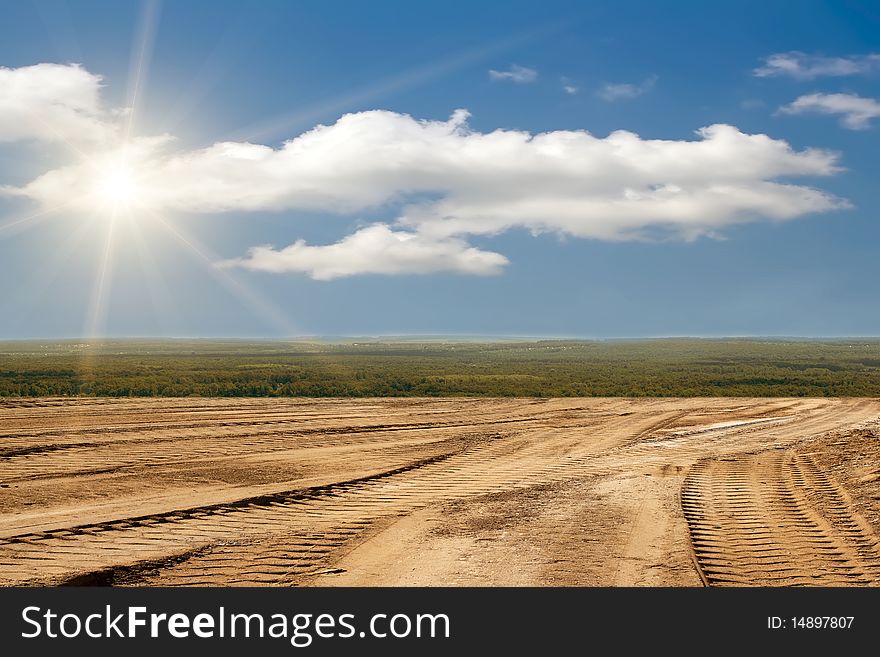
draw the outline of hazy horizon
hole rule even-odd
[[[226,336],[222,335],[194,336],[151,336],[147,335],[115,336],[96,336],[20,337],[0,338],[0,343],[31,342],[65,343],[82,341],[89,342],[183,341],[254,342],[341,342],[360,341],[407,342],[422,341],[426,342],[441,341],[482,343],[507,342],[563,341],[584,342],[704,340],[709,341],[739,340],[802,341],[880,340],[880,335],[655,335],[619,336],[530,335],[416,334],[390,334],[386,335],[307,335],[285,336]]]

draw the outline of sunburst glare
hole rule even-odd
[[[115,216],[122,210],[135,210],[146,205],[147,201],[146,189],[139,173],[123,154],[108,157],[96,167],[91,185],[91,197],[97,211],[109,212]],[[132,213],[131,216],[137,218],[138,214]]]

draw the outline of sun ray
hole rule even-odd
[[[218,269],[215,265],[220,259],[205,247],[197,243],[190,237],[186,236],[176,227],[158,215],[151,213],[150,217],[157,223],[165,228],[201,262],[211,276],[242,302],[256,312],[265,323],[280,331],[284,335],[295,335],[296,331],[289,318],[266,299],[237,279],[227,271]]]
[[[46,208],[26,216],[8,222],[4,224],[0,225],[0,234],[7,230],[51,215],[61,211],[82,201],[86,196],[81,196],[60,205]]]
[[[81,354],[79,369],[83,386],[94,384],[96,377],[97,357],[101,344],[100,340],[101,334],[106,328],[104,322],[108,308],[108,299],[111,280],[111,270],[117,217],[115,213],[108,222],[104,248],[94,280],[84,334],[87,343]]]
[[[25,297],[29,308],[35,306],[41,302],[47,292],[56,282],[64,266],[70,261],[73,254],[79,250],[84,238],[91,232],[95,219],[78,223],[78,227],[68,235],[59,249],[52,250],[48,258],[37,271],[27,286],[27,293]],[[5,312],[3,306],[0,306],[0,316]]]
[[[156,34],[159,13],[161,4],[158,0],[146,0],[142,6],[139,30],[132,56],[132,73],[130,77],[130,83],[128,103],[128,110],[123,138],[123,144],[128,144],[135,126],[135,119],[149,65]]]
[[[284,115],[274,117],[260,123],[248,126],[229,135],[221,141],[230,140],[251,141],[273,138],[328,115],[354,110],[359,105],[378,98],[419,86],[468,66],[528,43],[548,37],[560,31],[562,23],[554,22],[524,31],[475,47],[453,53],[415,69],[409,69],[386,77],[341,96],[324,100]]]
[[[94,164],[94,157],[82,149],[69,139],[53,125],[45,120],[38,112],[31,113],[31,118],[38,122],[51,133],[58,142],[66,146],[83,160]]]
[[[218,39],[197,70],[193,70],[187,84],[181,86],[179,91],[186,91],[177,95],[164,109],[164,114],[155,127],[159,134],[166,133],[175,134],[209,94],[220,85],[236,61],[246,53],[244,42],[236,37],[241,24],[240,21],[232,20],[227,26],[222,36]],[[247,12],[246,6],[242,5],[241,12]]]
[[[172,317],[179,318],[179,314],[175,308],[169,286],[162,273],[162,269],[158,266],[152,250],[149,247],[141,224],[137,221],[128,221],[127,226],[133,236],[132,241],[137,252],[141,270],[144,274],[147,285],[148,294],[152,306],[155,312],[154,316],[159,324],[160,331],[167,334],[167,324],[165,320]]]
[[[87,319],[86,337],[95,339],[103,328],[102,324],[107,310],[107,297],[111,282],[110,277],[117,219],[115,214],[108,223],[104,249],[99,264],[91,298],[89,313]]]

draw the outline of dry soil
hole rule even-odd
[[[149,586],[244,585],[587,585],[591,586],[878,585],[880,574],[880,400],[872,399],[371,399],[367,400],[91,399],[0,400],[0,585],[104,584]]]

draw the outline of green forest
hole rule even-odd
[[[831,340],[677,339],[593,341],[546,340],[484,343],[460,341],[334,342],[207,340],[119,340],[94,343],[29,341],[0,342],[0,396],[102,396],[357,397],[380,396],[512,396],[533,397],[580,396],[880,396],[880,339],[852,339]]]

